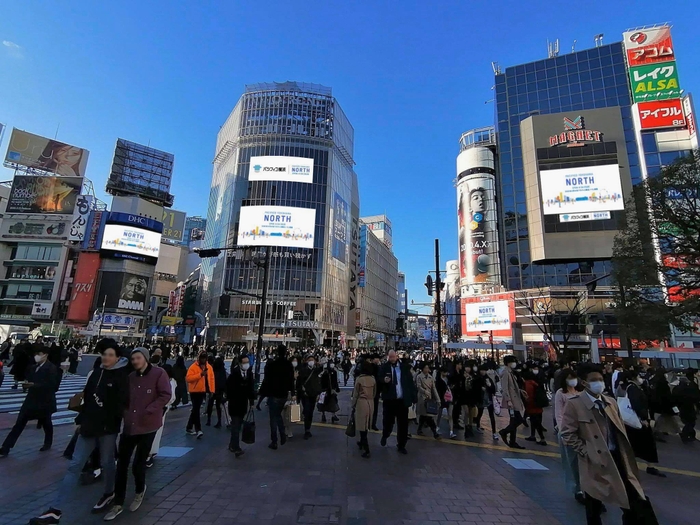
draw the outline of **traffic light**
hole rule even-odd
[[[433,296],[434,286],[433,280],[431,275],[426,276],[426,282],[424,283],[427,289],[428,293],[428,295]]]
[[[404,327],[404,318],[402,317],[398,317],[396,320],[396,332],[401,333],[403,333]]]
[[[209,258],[218,257],[221,253],[222,249],[196,249],[195,251],[199,256],[201,258]]]

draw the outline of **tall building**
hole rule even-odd
[[[497,187],[502,280],[508,289],[578,285],[610,274],[613,242],[630,188],[691,149],[697,137],[687,124],[692,120],[692,100],[680,99],[674,49],[667,25],[625,32],[625,41],[604,45],[600,36],[593,48],[559,55],[557,49],[551,49],[549,58],[498,70],[495,79],[498,149]],[[664,120],[653,117],[670,113],[679,116]],[[599,281],[600,286],[610,285],[607,277]]]
[[[356,327],[361,334],[360,339],[363,346],[370,347],[374,346],[383,347],[392,346],[399,312],[397,302],[399,273],[398,268],[398,260],[391,250],[386,237],[381,238],[374,232],[387,229],[374,229],[370,226],[376,223],[376,217],[360,218],[359,249],[359,262],[360,270],[358,311]]]
[[[207,221],[206,218],[196,216],[186,217],[182,245],[189,246],[191,241],[200,241],[204,239]]]
[[[277,341],[284,322],[288,342],[303,342],[307,344],[336,344],[354,340],[357,278],[359,195],[353,157],[353,128],[329,88],[312,84],[286,82],[249,85],[218,134],[215,155],[204,245],[211,248],[245,246],[256,248],[231,252],[214,259],[204,259],[202,267],[202,303],[209,316],[208,339],[224,342],[252,342],[256,340],[260,313],[260,299],[239,292],[261,297],[264,273],[260,266],[265,251],[270,250],[268,305],[264,333],[265,342]]]
[[[383,215],[377,215],[365,217],[362,218],[362,222],[367,225],[370,230],[376,235],[378,239],[384,243],[391,251],[393,248],[393,239],[391,222],[386,215],[382,214]]]

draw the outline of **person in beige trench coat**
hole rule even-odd
[[[428,426],[433,432],[435,439],[439,439],[439,435],[435,421],[436,415],[427,414],[426,401],[435,401],[440,411],[440,398],[435,383],[435,381],[431,374],[431,370],[429,364],[423,364],[422,373],[417,375],[415,380],[417,391],[417,396],[416,413],[419,421],[417,434],[421,436],[423,426]]]
[[[586,363],[580,367],[578,373],[579,379],[586,390],[580,394],[569,399],[564,409],[559,434],[563,443],[573,448],[579,456],[579,466],[581,489],[585,492],[587,524],[594,525],[602,523],[600,517],[604,503],[619,506],[623,511],[623,524],[632,523],[642,525],[657,523],[653,510],[643,491],[639,478],[639,473],[633,450],[630,444],[620,412],[615,400],[601,394],[605,386],[602,373],[596,365]]]
[[[373,419],[374,409],[374,400],[377,387],[373,372],[372,364],[368,359],[362,363],[360,376],[356,379],[352,397],[352,405],[354,410],[356,430],[360,433],[360,440],[358,443],[359,448],[363,451],[362,457],[369,458],[370,454],[368,442],[368,432]]]

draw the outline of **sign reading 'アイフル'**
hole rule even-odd
[[[679,99],[666,100],[649,102],[640,102],[637,106],[640,121],[641,129],[655,129],[673,127],[685,127],[686,121],[681,100]]]
[[[679,82],[676,62],[665,62],[667,63],[653,64],[640,66],[630,68],[630,78],[634,102],[638,102],[660,100],[678,97],[680,96]]]

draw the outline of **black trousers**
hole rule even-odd
[[[194,428],[197,432],[201,431],[201,419],[200,415],[203,402],[205,401],[206,395],[205,393],[190,393],[192,403],[192,407],[190,415],[187,424],[187,430]]]
[[[19,437],[30,420],[27,414],[20,412],[16,421],[3,443],[1,448],[8,451],[14,447]],[[50,413],[47,417],[38,418],[38,422],[44,430],[44,446],[51,446],[53,439],[53,426]]]
[[[531,437],[535,437],[536,430],[539,435],[541,440],[545,439],[543,426],[542,424],[543,414],[529,414],[530,419],[531,431]]]
[[[380,398],[378,396],[374,398],[374,410],[372,418],[372,429],[377,428],[378,411]]]
[[[223,393],[215,393],[210,395],[207,406],[207,410],[206,410],[208,421],[210,421],[214,406],[216,403],[216,411],[219,424],[221,421],[221,413],[223,398]]]
[[[408,408],[405,404],[403,399],[397,399],[395,400],[384,400],[383,405],[383,429],[382,434],[384,439],[388,439],[392,432],[394,425],[394,421],[396,421],[397,429],[397,445],[399,449],[404,449],[408,440]]]
[[[146,461],[149,455],[156,433],[156,432],[146,434],[136,435],[133,436],[122,434],[119,440],[118,458],[115,483],[115,493],[114,504],[123,506],[125,499],[129,464],[133,455],[134,456],[132,470],[135,482],[135,491],[138,495],[145,490],[146,484]]]
[[[518,427],[523,421],[523,417],[519,411],[514,411],[511,417],[508,426],[502,431],[507,434],[508,442],[512,444],[516,442],[516,432]]]
[[[630,509],[622,509],[622,525],[659,525],[649,500],[642,500],[634,488],[629,482],[627,476],[623,463],[618,450],[614,450],[612,454],[615,463],[622,478],[630,505]],[[587,525],[602,525],[601,515],[602,513],[602,502],[592,497],[587,492],[585,495],[585,502]]]
[[[489,405],[487,408],[490,421],[491,425],[492,433],[496,434],[496,427],[495,414],[493,405]],[[478,428],[481,428],[481,420],[484,410],[484,406],[479,407],[476,420],[476,424]]]
[[[429,427],[435,434],[437,431],[435,420],[432,416],[419,416],[418,430],[421,430],[425,426]]]

